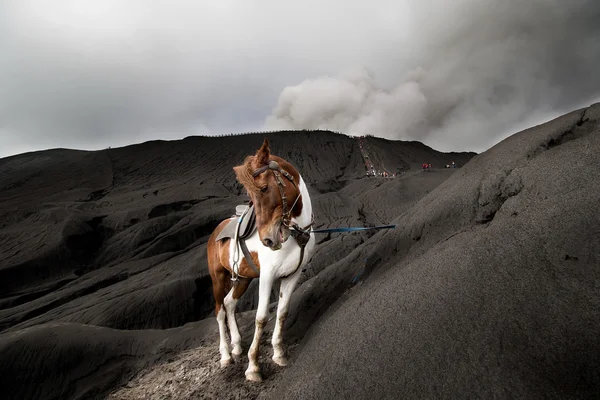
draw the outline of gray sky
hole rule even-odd
[[[0,156],[53,147],[92,149],[120,146],[152,139],[178,139],[190,135],[253,131],[265,129],[326,128],[353,134],[369,134],[394,139],[419,140],[439,150],[484,150],[514,132],[600,100],[600,2],[596,0],[374,0],[283,1],[269,0],[240,1],[124,0],[3,0],[0,6]]]

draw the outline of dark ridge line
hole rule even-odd
[[[380,137],[371,134],[359,135],[352,135],[338,131],[318,129],[299,129],[293,130],[288,130],[258,131],[238,133],[231,133],[216,135],[195,135],[187,136],[181,139],[169,140],[157,139],[115,147],[110,146],[103,149],[87,150],[83,149],[59,148],[52,148],[21,153],[1,158],[0,161],[6,161],[18,157],[26,155],[33,155],[46,152],[55,151],[84,152],[88,153],[103,152],[110,154],[112,151],[145,144],[177,142],[187,140],[200,139],[215,139],[227,137],[232,137],[256,135],[270,135],[292,133],[323,133],[343,136],[347,138],[352,139],[359,137],[371,138],[391,142],[400,142],[412,144],[420,144],[433,150],[438,151],[416,140],[393,140]],[[479,154],[471,151],[457,152],[438,152],[445,154]]]

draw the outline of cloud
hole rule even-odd
[[[254,2],[222,1],[62,0],[6,0],[0,6],[0,156],[50,147],[91,148],[113,147],[151,139],[177,139],[193,134],[212,134],[274,128],[325,128],[403,139],[417,139],[441,149],[484,149],[512,131],[511,127],[584,105],[599,96],[599,78],[595,72],[600,58],[598,7],[593,1],[574,0],[567,3],[550,0],[468,0],[446,1],[372,0],[368,2],[348,0],[289,2],[258,0]]]
[[[589,105],[591,101],[600,99],[600,77],[594,72],[600,60],[600,7],[589,2],[578,1],[568,4],[547,0],[525,1],[457,1],[450,10],[447,2],[433,1],[426,7],[413,9],[413,41],[407,44],[413,58],[395,64],[391,50],[388,67],[396,67],[397,81],[389,86],[379,83],[368,67],[352,69],[343,73],[307,79],[283,90],[272,113],[265,121],[266,129],[331,129],[352,134],[372,134],[392,139],[413,139],[427,142],[442,149],[483,151],[516,129],[536,124],[576,107]]]
[[[426,122],[424,112],[428,106],[426,97],[417,81],[406,81],[388,91],[379,87],[368,70],[361,68],[355,68],[334,77],[321,77],[314,79],[307,79],[298,85],[285,88],[280,97],[276,108],[271,116],[267,118],[266,125],[267,129],[292,129],[296,128],[317,129],[324,128],[358,134],[371,133],[389,136],[407,136],[409,128]]]

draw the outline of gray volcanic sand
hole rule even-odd
[[[514,135],[483,154],[443,154],[415,142],[391,142],[369,137],[371,160],[392,172],[400,169],[405,172],[396,178],[366,178],[356,139],[327,132],[269,133],[272,152],[293,162],[308,183],[318,227],[398,223],[397,230],[361,233],[323,235],[294,295],[284,335],[292,361],[283,369],[270,361],[271,320],[260,351],[265,381],[260,386],[243,380],[247,359],[221,370],[218,366],[218,338],[205,255],[206,241],[215,225],[246,199],[230,168],[261,145],[263,134],[220,138],[190,138],[174,142],[156,142],[96,152],[53,150],[0,159],[0,382],[8,398],[87,398],[108,396],[113,399],[156,398],[461,398],[465,397],[592,398],[600,394],[599,341],[600,178],[598,104]],[[255,281],[239,306],[245,352],[250,344],[257,294]],[[419,171],[423,161],[440,167],[455,160],[463,168]]]
[[[600,392],[600,195],[600,104],[515,135],[480,155],[395,220],[400,229],[380,234],[371,251],[381,254],[383,265],[349,296],[317,321],[303,340],[297,357],[286,371],[275,378],[277,389],[263,398],[309,399],[340,398],[366,399],[385,398],[598,398]]]

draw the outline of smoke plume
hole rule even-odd
[[[368,67],[356,67],[335,75],[307,79],[283,90],[272,113],[265,121],[266,129],[330,129],[356,135],[369,134],[393,139],[420,140],[442,149],[467,149],[481,151],[514,132],[600,98],[600,76],[595,72],[600,62],[600,4],[584,1],[564,2],[539,0],[525,1],[457,1],[455,7],[447,9],[449,3],[438,1],[436,5],[411,10],[413,42],[389,51],[388,74],[397,76],[391,85],[381,84]],[[411,57],[396,57],[403,53],[410,53]]]

